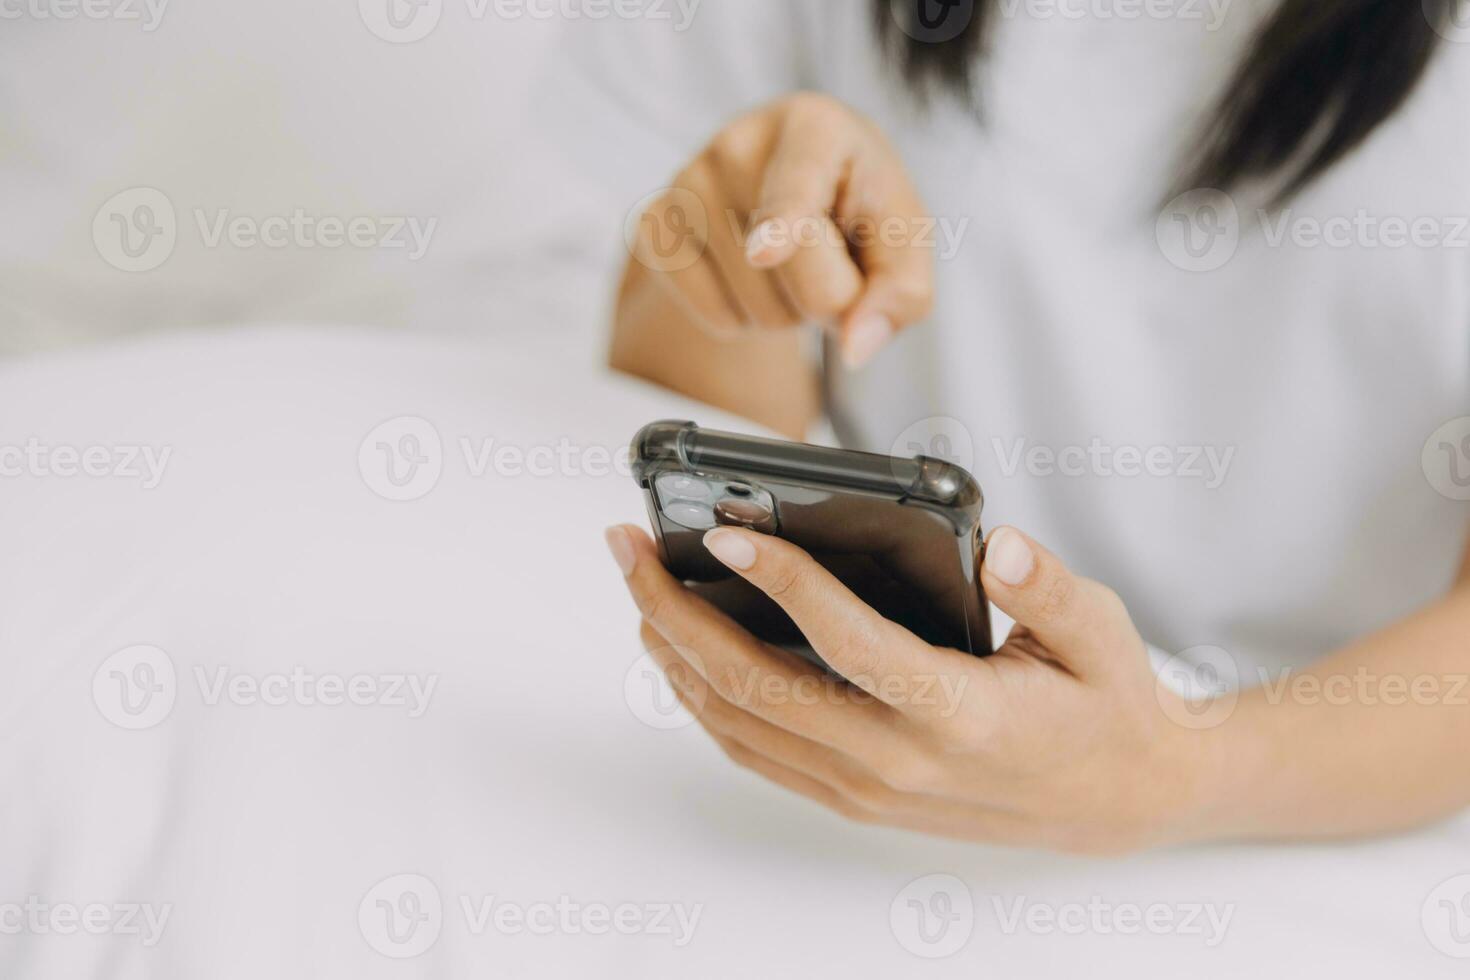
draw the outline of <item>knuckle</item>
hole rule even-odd
[[[945,747],[965,755],[988,755],[996,748],[1000,734],[997,724],[990,713],[965,712],[953,718],[942,720],[939,725]]]
[[[761,326],[784,329],[794,328],[801,325],[802,321],[800,316],[778,303],[770,305],[768,312],[762,319]]]
[[[879,674],[882,667],[881,645],[882,640],[870,624],[855,621],[834,641],[829,651],[831,659],[841,665],[842,673],[849,678],[865,677],[876,686],[882,679]]]
[[[880,689],[882,679],[879,675],[880,659],[873,648],[853,639],[844,639],[832,646],[828,652],[829,657],[840,670],[843,675],[855,681],[862,679],[870,682],[859,686],[873,690]]]
[[[1110,621],[1118,621],[1127,619],[1129,615],[1124,601],[1120,595],[1112,589],[1104,585],[1096,584],[1096,600],[1100,613]]]
[[[721,702],[734,705],[742,705],[741,689],[736,677],[734,669],[730,667],[710,669],[707,680],[710,689]]]
[[[896,810],[898,791],[881,780],[871,778],[863,779],[849,777],[838,789],[847,799],[868,813],[880,813]]]
[[[704,180],[709,181],[749,174],[756,168],[760,141],[749,123],[739,122],[727,127],[714,137],[699,158],[705,171]]]
[[[639,588],[634,593],[636,605],[646,620],[651,623],[658,623],[663,619],[668,610],[669,599],[661,592],[653,589]]]
[[[782,560],[769,574],[765,590],[770,597],[778,602],[795,597],[804,587],[805,571],[796,563]]]
[[[662,649],[668,646],[667,642],[662,635],[652,625],[646,617],[640,624],[640,638],[645,649],[650,652]]]
[[[688,707],[702,728],[714,738],[719,739],[733,740],[734,730],[728,710],[719,699],[706,697],[702,701],[689,703]]]
[[[1037,621],[1043,625],[1055,623],[1063,619],[1070,611],[1074,604],[1075,592],[1075,584],[1071,576],[1063,572],[1051,575],[1041,588],[1036,615]]]
[[[706,150],[693,159],[675,178],[672,185],[674,189],[686,191],[694,194],[702,199],[718,182],[718,170],[715,159],[715,144],[712,143]],[[670,195],[664,195],[655,205],[661,205],[668,201]]]
[[[908,316],[915,320],[927,318],[933,311],[935,299],[935,288],[931,271],[926,260],[924,272],[901,276],[893,282],[891,289],[896,305],[905,311]]]
[[[856,298],[857,290],[854,284],[844,281],[847,277],[825,270],[802,270],[792,275],[789,280],[789,288],[794,301],[803,312],[812,317],[825,317],[837,314],[846,309]]]
[[[846,105],[838,99],[826,93],[817,91],[802,91],[793,94],[786,99],[785,106],[788,112],[806,122],[818,121],[831,123],[846,120],[851,112]]]
[[[890,760],[883,765],[878,774],[883,784],[889,791],[907,795],[925,793],[934,787],[936,781],[932,767],[919,757],[907,756]]]

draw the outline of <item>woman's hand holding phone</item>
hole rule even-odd
[[[966,839],[1088,853],[1116,853],[1203,836],[1222,755],[1218,734],[1175,725],[1156,699],[1173,696],[1159,689],[1144,644],[1121,600],[1109,588],[1072,574],[1059,559],[1013,528],[998,529],[989,539],[982,580],[988,594],[1017,624],[1006,644],[989,659],[930,646],[865,605],[802,550],[778,538],[726,527],[709,532],[705,543],[714,556],[781,604],[839,678],[825,675],[787,652],[760,642],[667,573],[650,538],[637,527],[615,527],[607,540],[644,619],[643,641],[687,707],[735,762],[850,818]]]
[[[801,92],[729,123],[678,175],[670,192],[655,201],[644,216],[633,252],[691,316],[716,333],[731,333],[749,327],[790,327],[809,322],[830,323],[839,332],[844,359],[854,367],[866,361],[898,330],[928,315],[934,296],[933,250],[918,244],[928,215],[896,151],[876,126],[842,103],[826,95]],[[661,230],[708,226],[696,263],[674,267],[658,261]],[[708,219],[694,224],[683,211],[692,193]]]

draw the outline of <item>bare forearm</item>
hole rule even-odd
[[[1260,687],[1242,693],[1234,714],[1213,733],[1215,768],[1219,776],[1215,810],[1200,821],[1217,837],[1325,838],[1389,832],[1429,823],[1470,805],[1470,769],[1463,751],[1470,742],[1470,585],[1462,584],[1434,605],[1301,671],[1267,676]]]
[[[697,324],[691,314],[668,292],[655,283],[640,264],[631,261],[620,290],[609,359],[612,367],[764,425],[792,438],[801,438],[820,412],[817,379],[809,359],[803,356],[799,329],[752,329],[745,335],[719,336]]]

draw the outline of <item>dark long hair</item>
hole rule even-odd
[[[1330,169],[1402,106],[1424,74],[1439,40],[1438,28],[1449,19],[1458,0],[1282,0],[1279,10],[1266,22],[1203,129],[1193,157],[1186,161],[1175,191],[1206,187],[1226,190],[1256,177],[1274,183],[1276,200],[1288,198]],[[937,87],[970,99],[975,65],[988,46],[995,0],[874,0],[879,37],[892,53],[903,76],[924,96]],[[963,28],[934,35],[935,7],[952,17],[966,16]]]

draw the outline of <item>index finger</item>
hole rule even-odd
[[[721,698],[786,730],[836,748],[861,744],[877,719],[874,713],[888,713],[888,707],[871,701],[835,703],[830,699],[809,697],[811,688],[824,682],[822,675],[802,664],[795,656],[758,641],[730,618],[678,582],[660,563],[652,541],[644,534],[628,527],[609,528],[608,542],[623,569],[626,584],[644,618],[672,645],[686,647],[699,654],[699,663],[691,663]]]
[[[957,663],[948,662],[944,652],[929,646],[909,631],[881,616],[802,549],[784,540],[744,529],[718,528],[705,534],[705,545],[714,556],[772,598],[790,616],[825,664],[852,683],[893,707],[903,708],[911,703],[914,680],[962,673]]]
[[[856,147],[850,123],[836,107],[824,108],[820,102],[807,107],[794,108],[783,120],[775,148],[765,168],[749,249],[750,261],[759,268],[774,268],[790,260],[800,247],[795,230],[804,220],[829,217],[843,191]]]

